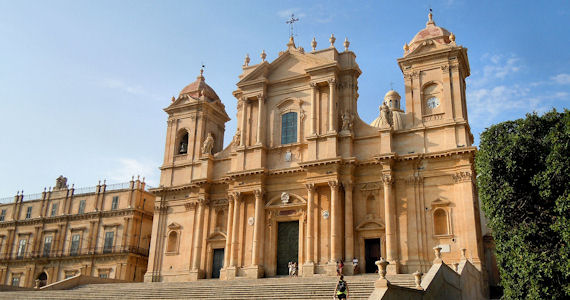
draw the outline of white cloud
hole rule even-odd
[[[569,74],[562,73],[555,76],[551,77],[551,81],[552,80],[558,84],[562,85],[566,85],[570,84],[570,74]]]
[[[100,81],[99,85],[105,88],[111,89],[115,89],[135,96],[139,96],[151,98],[156,99],[161,99],[156,95],[149,92],[140,85],[135,85],[126,83],[122,80],[114,78],[106,78]]]
[[[139,160],[131,158],[120,158],[116,160],[116,168],[112,170],[107,174],[107,178],[114,182],[124,182],[130,180],[132,176],[140,175],[141,177],[145,177],[145,181],[152,186],[157,186],[159,182],[159,174],[158,165],[156,162],[149,160]]]

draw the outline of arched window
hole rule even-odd
[[[297,142],[297,112],[289,112],[282,115],[281,138],[281,144],[286,144],[293,143]]]
[[[185,133],[180,140],[179,145],[177,151],[178,154],[187,154],[188,150],[188,133]]]
[[[446,235],[449,233],[448,230],[448,217],[447,213],[444,209],[440,208],[435,210],[433,215],[434,225],[434,234],[437,235]]]
[[[171,231],[168,236],[167,251],[168,252],[172,253],[177,252],[178,240],[178,233],[175,231]]]

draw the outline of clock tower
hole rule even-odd
[[[446,138],[444,148],[452,148],[470,146],[474,141],[468,124],[465,94],[466,85],[464,79],[470,75],[470,69],[467,54],[467,49],[456,44],[455,35],[443,28],[435,25],[431,11],[428,16],[426,27],[416,34],[409,44],[404,44],[404,56],[397,60],[404,76],[405,87],[406,111],[412,114],[411,127],[437,128],[444,131],[446,136],[450,136],[455,138]]]

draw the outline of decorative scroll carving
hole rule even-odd
[[[339,189],[339,185],[338,181],[329,181],[328,183],[332,190],[337,190]]]
[[[383,187],[382,186],[380,182],[368,182],[370,183],[365,183],[361,184],[360,190],[364,192],[365,191],[372,191],[379,190]]]
[[[471,172],[457,172],[456,174],[452,175],[452,177],[455,183],[467,182],[471,182],[473,180]]]
[[[388,185],[393,183],[394,181],[394,179],[392,175],[390,174],[383,174],[382,179],[382,180],[384,184],[384,185]]]

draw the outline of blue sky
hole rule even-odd
[[[331,1],[0,1],[0,168],[0,197],[16,195],[16,191],[24,189],[26,194],[41,191],[46,186],[53,186],[57,177],[62,174],[78,187],[95,185],[99,179],[111,182],[128,181],[132,175],[141,174],[152,185],[156,185],[159,177],[158,167],[162,162],[167,116],[162,110],[184,86],[195,80],[202,62],[206,65],[205,77],[224,102],[229,116],[234,118],[236,109],[232,92],[238,79],[245,54],[250,53],[252,64],[260,62],[259,54],[265,49],[271,62],[286,45],[290,28],[284,23],[291,12],[300,18],[295,28],[297,44],[309,50],[311,38],[316,37],[319,48],[327,47],[331,32],[337,37],[337,49],[347,36],[363,73],[359,79],[359,115],[368,123],[377,117],[380,100],[393,82],[394,89],[403,94],[403,78],[395,60],[402,56],[402,46],[425,26],[429,4],[433,8],[435,23],[456,34],[456,43],[468,48],[472,76],[468,80],[467,100],[470,123],[477,142],[480,132],[491,124],[520,117],[529,112],[568,108],[570,104],[570,2],[566,1]],[[226,126],[226,145],[235,131],[236,122],[232,119]]]

